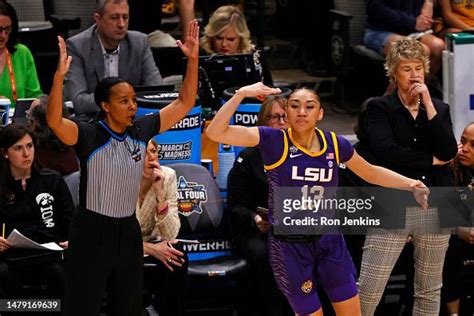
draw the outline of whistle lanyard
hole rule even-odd
[[[16,86],[14,78],[13,66],[12,63],[11,56],[7,48],[5,48],[4,52],[6,59],[6,60],[8,67],[10,78],[12,93],[14,102],[16,103],[17,99],[17,95]]]

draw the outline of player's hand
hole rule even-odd
[[[257,214],[254,218],[256,225],[259,230],[264,233],[267,232],[270,228],[270,223],[267,221],[263,220],[261,216]]]
[[[457,230],[457,236],[464,241],[470,244],[474,244],[474,228],[470,227],[459,227]]]
[[[245,97],[255,97],[261,99],[268,95],[281,93],[281,90],[278,88],[272,88],[265,85],[261,82],[257,82],[257,83],[251,85],[245,86],[237,90],[236,93],[240,94]]]
[[[410,184],[411,188],[416,201],[420,205],[422,209],[426,210],[428,207],[428,197],[430,193],[429,189],[428,189],[424,183],[418,180],[417,180]]]

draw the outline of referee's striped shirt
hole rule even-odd
[[[134,215],[140,180],[143,173],[146,145],[149,139],[160,132],[160,118],[158,113],[138,118],[134,126],[134,132],[130,129],[121,134],[113,132],[103,121],[92,123],[78,123],[79,131],[79,139],[75,148],[81,163],[80,200],[80,207],[107,216],[117,218],[128,217]]]

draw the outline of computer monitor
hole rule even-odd
[[[200,81],[208,80],[214,91],[216,97],[221,97],[224,90],[231,87],[238,86],[242,86],[254,83],[260,80],[260,79],[257,73],[253,59],[253,54],[249,53],[247,54],[243,54],[223,55],[219,54],[207,56],[201,56],[199,61],[200,71],[205,73],[200,75]]]
[[[26,115],[26,111],[30,108],[31,104],[35,99],[36,98],[21,98],[16,101],[15,108],[13,116],[13,122],[23,124],[27,123]]]

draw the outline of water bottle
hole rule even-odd
[[[213,164],[213,160],[211,159],[201,159],[201,165],[207,169],[212,177],[214,178]]]
[[[217,183],[220,189],[227,190],[227,179],[229,172],[233,166],[235,158],[234,150],[233,146],[226,144],[219,144],[218,155],[218,168]]]
[[[11,104],[10,99],[6,98],[0,98],[0,125],[7,125],[9,122],[9,116],[10,108]]]

